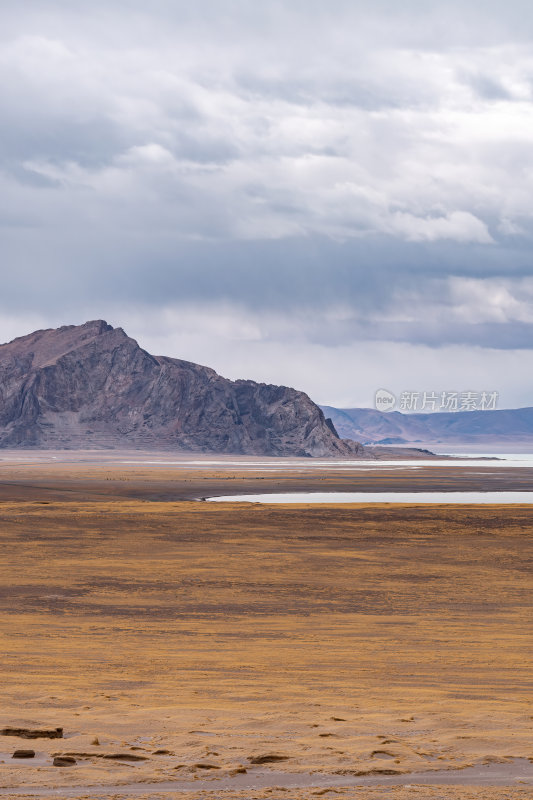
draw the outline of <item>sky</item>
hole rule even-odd
[[[533,7],[528,0],[446,0],[264,0],[150,0],[23,0],[0,8],[0,271],[0,342],[42,328],[102,318],[123,328],[150,352],[207,364],[225,376],[291,385],[307,391],[316,402],[348,407],[372,405],[375,391],[498,391],[500,407],[533,406]]]

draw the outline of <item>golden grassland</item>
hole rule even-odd
[[[453,769],[516,757],[533,758],[533,614],[533,545],[531,509],[526,506],[332,506],[219,504],[151,499],[167,484],[208,481],[220,487],[228,475],[154,472],[154,481],[138,500],[135,481],[146,486],[144,472],[115,470],[106,489],[109,467],[88,479],[86,469],[3,475],[0,496],[0,725],[64,726],[66,739],[35,741],[37,754],[76,753],[79,764],[69,770],[9,761],[14,746],[29,746],[20,739],[0,738],[0,787],[41,787],[198,779],[198,796],[217,796],[216,783],[265,753],[287,757],[271,767],[279,772],[368,773]],[[336,789],[341,797],[487,798],[530,797],[531,788],[391,787]],[[128,763],[100,757],[114,753],[142,755],[146,761]],[[266,790],[224,793],[224,797],[271,797]],[[289,796],[312,796],[311,790]]]

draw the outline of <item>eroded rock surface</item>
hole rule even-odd
[[[59,727],[52,729],[37,729],[21,727],[5,727],[0,730],[0,735],[7,736],[14,736],[25,739],[30,739],[45,738],[54,739],[63,737],[63,728]]]
[[[339,439],[332,423],[326,420],[320,408],[304,393],[288,387],[269,385],[245,380],[229,381],[210,368],[168,357],[150,355],[122,330],[99,320],[81,325],[38,331],[0,346],[0,447],[79,448],[104,447],[132,447],[222,453],[291,456],[351,456],[365,453],[360,443]]]
[[[68,756],[56,756],[53,760],[53,766],[60,767],[68,767],[76,765],[76,761],[75,758]]]

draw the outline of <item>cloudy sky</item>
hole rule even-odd
[[[225,375],[296,385],[320,402],[348,406],[372,404],[375,389],[500,391],[502,406],[533,405],[533,8],[529,0],[373,0],[150,0],[26,0],[2,5],[0,12],[0,239],[1,245],[0,342],[39,328],[103,318],[124,329],[150,351],[208,364]]]

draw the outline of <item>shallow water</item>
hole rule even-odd
[[[422,492],[322,492],[272,493],[222,496],[206,498],[211,502],[239,502],[273,504],[288,503],[381,503],[448,504],[452,503],[469,504],[533,504],[533,492],[508,491],[502,492],[489,491],[485,492]]]
[[[533,467],[533,453],[455,452],[451,448],[437,453],[437,457],[415,459],[411,458],[388,460],[288,457],[218,456],[207,457],[173,456],[167,453],[150,453],[142,454],[123,451],[1,451],[0,464],[15,464],[19,467],[30,467],[45,464],[57,465],[75,463],[96,466],[125,465],[172,467],[203,470],[215,468],[223,470],[241,468],[247,471],[262,470],[285,470],[290,468],[305,470],[326,469],[335,471],[349,470],[414,469],[430,466],[443,467]]]
[[[398,460],[324,459],[312,458],[306,459],[276,458],[272,457],[267,460],[232,460],[225,458],[209,460],[131,460],[119,462],[124,464],[135,465],[175,466],[193,468],[244,468],[248,471],[270,469],[285,470],[290,468],[305,469],[351,470],[356,469],[370,470],[393,469],[403,470],[407,468],[416,469],[429,466],[446,467],[526,468],[533,467],[533,454],[460,454],[451,458],[413,459]]]

